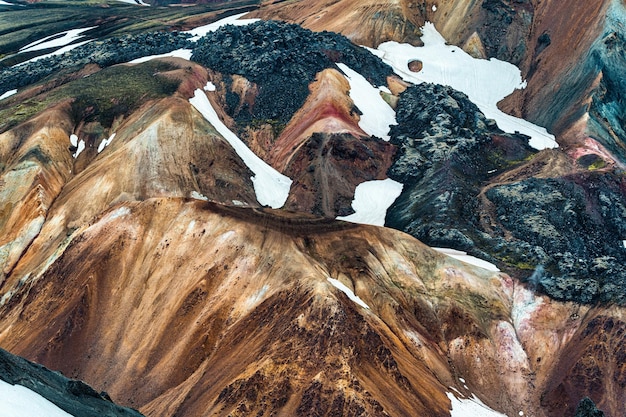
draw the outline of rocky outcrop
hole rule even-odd
[[[582,399],[577,408],[576,413],[574,417],[604,417],[604,413],[600,410],[598,410],[592,400],[587,397]]]
[[[386,225],[408,232],[432,246],[451,246],[464,250],[472,250],[476,244],[470,224],[477,222],[476,199],[482,185],[502,171],[518,164],[533,153],[522,138],[511,137],[498,132],[493,121],[487,120],[473,103],[463,94],[448,87],[429,84],[422,84],[409,88],[401,94],[397,110],[397,125],[391,128],[391,142],[398,147],[398,153],[388,173],[391,178],[404,184],[403,192],[388,211]]]
[[[226,75],[241,75],[258,86],[258,94],[253,103],[242,109],[239,105],[239,98],[234,101],[237,107],[227,109],[239,124],[248,124],[253,121],[275,121],[284,125],[304,103],[309,93],[308,87],[318,73],[327,68],[336,68],[336,63],[342,62],[363,75],[374,85],[385,85],[387,76],[392,74],[392,69],[366,50],[353,44],[346,38],[338,34],[326,32],[315,33],[296,25],[272,21],[261,21],[243,27],[225,26],[209,34],[198,41],[191,59]]]
[[[524,246],[532,249],[523,256],[521,251],[512,251],[510,261],[531,265],[542,266],[542,271],[532,275],[533,283],[555,298],[588,303],[599,302],[614,302],[622,305],[626,304],[625,290],[626,286],[626,251],[623,242],[626,231],[626,185],[621,177],[610,173],[584,174],[553,179],[530,179],[490,188],[485,195],[494,205],[498,222],[511,234],[515,241],[524,242]],[[507,257],[504,250],[498,258]]]
[[[61,409],[75,417],[93,417],[97,416],[112,417],[142,417],[140,413],[135,410],[119,406],[114,403],[106,392],[99,393],[82,381],[69,379],[57,372],[51,371],[42,366],[11,354],[0,348],[0,380],[13,385],[18,384],[35,392],[54,404]]]
[[[127,62],[144,56],[164,53],[191,46],[188,40],[191,35],[180,32],[152,32],[111,38],[104,40],[97,40],[76,48],[63,54],[44,58],[17,66],[0,69],[0,91],[4,92],[37,83],[49,75],[70,70],[77,70],[88,64],[96,64],[101,67],[106,67],[116,64]]]
[[[625,304],[626,272],[623,266],[626,258],[623,242],[626,231],[626,197],[624,180],[618,171],[585,172],[570,175],[568,170],[549,173],[554,178],[528,178],[536,168],[532,168],[532,152],[517,138],[502,134],[462,94],[445,87],[421,85],[410,88],[401,95],[397,115],[398,125],[391,129],[392,142],[398,146],[399,153],[389,171],[389,176],[405,185],[403,193],[389,210],[386,224],[408,232],[432,246],[454,247],[494,261],[520,278],[530,280],[532,285],[558,299],[587,303],[602,302]],[[518,172],[510,176],[502,174],[517,166],[526,166],[526,172]]]

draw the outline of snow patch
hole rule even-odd
[[[128,63],[133,64],[141,63],[149,61],[157,58],[174,57],[181,58],[186,60],[190,60],[193,52],[191,49],[179,49],[167,53],[147,56],[135,59],[128,62]]]
[[[474,395],[468,399],[458,398],[451,393],[446,393],[451,402],[452,407],[451,412],[451,417],[507,417],[507,416],[492,409],[486,405]]]
[[[545,128],[507,114],[498,109],[497,103],[517,89],[526,88],[526,83],[522,81],[520,70],[512,64],[494,58],[487,60],[474,58],[457,46],[448,45],[432,23],[427,22],[422,29],[424,47],[416,47],[409,44],[402,44],[392,41],[379,44],[376,54],[392,67],[397,74],[406,81],[416,84],[427,82],[449,86],[465,93],[488,118],[494,119],[501,129],[510,133],[518,132],[530,137],[529,145],[537,149],[554,148],[558,147],[554,136],[548,133]],[[420,60],[423,64],[422,70],[417,73],[411,72],[408,68],[409,61]]]
[[[433,247],[432,249],[456,259],[469,264],[480,267],[487,270],[495,272],[500,272],[499,268],[495,265],[487,261],[469,255],[465,252],[449,248],[445,248]]]
[[[144,0],[136,0],[138,1],[132,0],[117,0],[117,1],[130,4],[144,6],[149,6],[151,5],[142,1]]]
[[[114,133],[107,139],[103,139],[98,147],[97,152],[100,153],[104,150],[104,148],[108,146],[112,141],[116,135],[116,133]]]
[[[268,286],[270,285],[265,284],[258,292],[248,298],[245,303],[246,307],[250,308],[256,305],[261,301],[262,301],[270,287]]]
[[[216,30],[225,25],[229,24],[237,26],[244,26],[255,22],[261,19],[239,19],[248,13],[246,12],[230,16],[207,25],[201,26],[185,32],[191,34],[193,37],[189,39],[194,42],[198,40],[207,34]]]
[[[1,0],[0,1],[0,5],[3,5],[12,6],[16,4],[11,3]]]
[[[356,303],[364,308],[368,309],[370,308],[364,301],[354,294],[354,292],[338,280],[327,276],[327,280],[335,287],[347,295],[349,299]]]
[[[97,27],[98,26],[92,26],[92,27],[73,29],[55,34],[46,37],[31,43],[19,49],[19,53],[29,52],[58,47],[66,46],[74,41],[83,37],[82,33],[88,31]]]
[[[17,89],[13,89],[6,92],[1,95],[0,96],[0,100],[2,100],[16,94],[18,90]]]
[[[211,92],[216,91],[216,86],[210,81],[205,85],[204,90],[207,91]]]
[[[273,208],[279,208],[284,205],[288,197],[292,182],[291,179],[281,174],[256,155],[232,132],[225,126],[218,116],[205,94],[202,90],[196,89],[193,98],[189,99],[190,103],[209,121],[224,139],[228,141],[242,160],[255,175],[251,178],[257,199],[260,204],[269,206]]]
[[[357,223],[384,226],[387,210],[402,192],[403,185],[391,179],[377,180],[364,182],[358,185],[355,190],[355,196],[351,206],[356,213],[346,216],[340,216],[336,219]]]
[[[190,193],[190,197],[196,199],[206,201],[208,201],[208,198],[202,194],[194,190]]]
[[[230,230],[217,237],[216,240],[218,245],[220,245],[231,238],[231,237],[235,236],[235,231],[231,230]]]
[[[360,74],[342,63],[338,63],[337,65],[345,75],[350,85],[350,96],[355,104],[362,113],[360,117],[359,125],[367,134],[381,138],[386,141],[389,141],[389,137],[390,125],[397,125],[395,112],[385,101],[380,94],[380,90],[374,87]]]
[[[69,138],[70,142],[72,146],[77,147],[78,145],[78,139],[77,135],[73,134],[71,134]]]
[[[27,63],[36,61],[48,57],[60,55],[71,50],[88,43],[93,40],[86,40],[84,41],[65,46],[53,52],[35,57],[28,60],[15,65],[12,67],[17,67],[23,65]]]
[[[75,158],[76,159],[85,148],[86,146],[84,140],[81,139],[78,143],[76,152],[73,154],[73,158]]]
[[[0,417],[38,417],[42,416],[51,417],[73,417],[39,394],[21,385],[12,385],[0,379],[0,404],[3,404],[0,408]]]
[[[437,11],[437,6],[433,4],[431,9],[433,12]]]
[[[623,240],[622,243],[624,247],[625,249],[626,247],[626,240]]]

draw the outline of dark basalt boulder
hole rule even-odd
[[[88,385],[81,381],[69,379],[57,372],[53,372],[42,366],[0,349],[0,379],[12,385],[21,385],[37,393],[68,413],[76,417],[142,417],[143,415],[136,410],[119,406],[113,402],[106,392],[99,393]]]
[[[392,69],[380,59],[365,49],[355,45],[342,35],[325,31],[316,33],[296,25],[273,21],[261,21],[245,26],[227,25],[205,36],[197,42],[192,58],[196,62],[227,75],[237,74],[259,85],[259,93],[253,107],[248,107],[247,111],[234,115],[237,121],[246,123],[253,119],[262,120],[276,120],[285,124],[303,104],[309,92],[308,85],[315,79],[315,75],[324,69],[336,67],[336,63],[344,63],[367,78],[370,83],[377,86],[386,84],[386,77],[393,74]]]

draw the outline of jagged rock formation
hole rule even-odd
[[[580,402],[576,410],[575,417],[603,417],[604,413],[600,410],[598,410],[592,400],[587,397]]]
[[[336,67],[336,63],[342,62],[361,73],[374,85],[385,85],[387,76],[392,74],[392,70],[378,58],[339,35],[327,32],[315,33],[296,25],[272,21],[260,21],[243,27],[225,26],[199,40],[191,59],[227,75],[237,74],[244,77],[258,86],[258,94],[253,101],[242,108],[239,96],[234,101],[234,105],[228,102],[230,114],[240,123],[249,123],[254,120],[274,120],[279,123],[286,124],[297,110],[303,105],[308,95],[308,87],[318,73],[327,68]]]
[[[572,175],[552,171],[549,175],[556,178],[515,178],[515,166],[531,169],[525,160],[533,157],[533,152],[522,144],[522,140],[500,133],[464,95],[449,88],[422,84],[409,89],[400,96],[397,112],[398,125],[391,129],[392,142],[399,147],[399,154],[389,171],[390,177],[406,184],[402,194],[390,209],[386,224],[408,232],[432,246],[454,247],[500,262],[501,266],[522,270],[520,276],[533,280],[533,285],[558,299],[590,303],[598,301],[625,304],[626,272],[623,268],[626,257],[622,241],[626,233],[626,195],[622,176],[615,172],[585,172]],[[532,273],[539,266],[542,272]]]
[[[77,417],[93,417],[97,416],[116,417],[142,417],[140,413],[135,410],[119,406],[113,403],[106,392],[99,393],[82,381],[69,379],[58,373],[51,371],[40,365],[35,364],[1,349],[0,350],[0,380],[13,385],[17,384],[29,388],[71,415]]]

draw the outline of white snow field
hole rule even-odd
[[[91,39],[83,41],[77,43],[71,44],[58,49],[50,53],[34,57],[28,60],[15,65],[13,66],[16,67],[45,58],[62,54],[78,47],[86,44],[92,41]]]
[[[134,0],[117,0],[117,1],[126,3],[135,5],[144,6],[149,6],[151,5],[142,1],[144,0],[139,0],[139,2],[137,2]]]
[[[354,294],[354,292],[338,280],[327,276],[327,280],[335,287],[347,295],[349,299],[366,309],[371,309],[364,301]]]
[[[10,90],[0,95],[0,100],[2,100],[11,96],[17,93],[18,90],[16,89],[12,89],[14,90]]]
[[[244,26],[255,22],[261,19],[239,19],[248,13],[246,12],[230,16],[207,25],[201,26],[185,32],[185,33],[189,33],[194,36],[190,39],[193,41],[197,41],[205,35],[210,32],[212,32],[225,25],[230,24],[237,26]]]
[[[182,58],[190,61],[193,51],[189,49],[179,49],[167,53],[155,55],[146,56],[129,61],[129,63],[133,64],[146,62],[157,58],[174,57]]]
[[[57,406],[40,395],[29,389],[20,385],[12,385],[0,379],[0,417],[72,417],[72,415],[62,410]]]
[[[350,85],[350,96],[354,103],[362,113],[360,117],[359,125],[368,135],[378,137],[389,142],[389,138],[390,125],[397,125],[395,112],[384,100],[380,94],[381,90],[373,86],[360,74],[342,63],[337,63],[338,67],[343,71]]]
[[[457,46],[448,45],[432,23],[428,22],[422,27],[424,47],[416,47],[409,44],[401,44],[394,41],[382,43],[377,49],[368,49],[388,63],[401,78],[415,84],[426,82],[450,86],[466,94],[488,118],[494,119],[502,131],[511,133],[519,132],[530,137],[529,145],[537,149],[554,148],[558,146],[554,136],[548,133],[546,129],[519,118],[507,114],[498,109],[497,103],[517,89],[525,88],[526,84],[522,81],[520,71],[515,65],[492,58],[488,60],[474,58]],[[416,73],[408,70],[408,63],[417,59],[423,63],[423,69]]]
[[[340,216],[336,219],[357,223],[384,226],[387,209],[391,206],[401,193],[403,186],[402,184],[388,178],[383,180],[366,181],[358,185],[355,190],[355,196],[351,206],[356,213],[346,216]]]
[[[269,206],[273,208],[279,208],[284,205],[288,197],[292,181],[291,179],[278,172],[255,154],[231,131],[227,128],[219,118],[203,90],[197,89],[194,93],[194,97],[188,100],[212,125],[230,144],[239,156],[255,175],[251,179],[253,183],[257,200],[260,204]]]
[[[432,247],[432,249],[456,259],[469,264],[480,267],[487,270],[495,272],[500,272],[499,268],[495,265],[487,261],[472,256],[463,251],[447,248]]]
[[[22,53],[58,47],[66,46],[74,41],[83,37],[82,33],[88,31],[97,27],[98,26],[92,26],[92,27],[73,29],[55,34],[46,37],[31,43],[19,49],[19,53]]]
[[[469,399],[461,399],[457,398],[451,393],[446,393],[452,404],[451,417],[507,417],[507,416],[492,409],[483,403],[477,397],[473,396]]]

